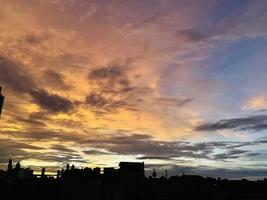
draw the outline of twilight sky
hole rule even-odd
[[[74,163],[78,166],[94,167],[117,166],[120,161],[134,161],[145,162],[147,169],[157,168],[159,172],[168,169],[170,174],[193,173],[204,175],[238,178],[261,178],[267,175],[267,44],[267,2],[260,0],[136,0],[0,0],[0,81],[6,100],[0,124],[0,168],[5,168],[8,157],[38,171],[45,165],[52,172],[68,163]]]

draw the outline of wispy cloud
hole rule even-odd
[[[0,85],[4,87],[6,102],[1,120],[1,139],[12,138],[5,147],[16,158],[26,159],[30,156],[39,161],[44,160],[53,163],[76,160],[86,163],[92,158],[107,156],[111,158],[103,164],[108,164],[120,158],[144,160],[148,163],[167,163],[175,167],[185,162],[192,166],[207,162],[214,168],[222,163],[229,169],[238,166],[249,166],[254,161],[262,164],[265,153],[264,145],[267,141],[262,137],[267,126],[267,118],[263,112],[259,115],[250,115],[254,111],[265,109],[264,85],[266,85],[265,66],[266,60],[264,56],[267,31],[265,24],[267,17],[266,12],[267,4],[262,1],[249,1],[241,4],[206,0],[192,3],[184,0],[176,1],[110,1],[106,0],[100,1],[67,0],[15,1],[2,0],[0,11]],[[235,134],[235,139],[226,140],[223,131]],[[40,156],[33,151],[49,152]],[[33,150],[35,146],[46,149]],[[30,145],[26,151],[22,145]],[[6,151],[2,158],[9,156]],[[189,142],[185,142],[182,138],[186,138]]]
[[[8,87],[17,92],[28,92],[31,90],[36,88],[37,86],[33,77],[27,70],[25,66],[22,64],[10,58],[4,57],[2,56],[0,59],[0,75],[1,83],[4,87]]]
[[[227,129],[236,130],[243,131],[241,130],[254,131],[259,131],[263,130],[267,128],[267,123],[266,125],[267,120],[267,116],[265,115],[252,115],[254,116],[250,116],[241,118],[223,119],[217,122],[213,123],[207,123],[201,124],[198,126],[196,128],[197,131],[214,131]]]
[[[30,93],[33,98],[33,101],[42,108],[52,112],[67,112],[73,109],[74,104],[72,101],[60,96],[56,94],[50,94],[44,89],[40,89],[38,90],[32,90]]]

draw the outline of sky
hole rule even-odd
[[[0,84],[6,99],[0,123],[0,168],[5,169],[9,158],[39,172],[41,167],[47,167],[47,171],[53,172],[69,163],[81,167],[117,167],[120,161],[145,162],[147,174],[155,167],[159,174],[168,169],[170,175],[197,174],[216,177],[257,179],[267,177],[267,95],[266,91],[267,79],[267,2],[259,0],[201,0],[76,0],[0,0]]]

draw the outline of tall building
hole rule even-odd
[[[2,88],[0,85],[0,118],[1,116],[4,103],[4,101],[5,97],[3,96],[1,92],[2,92]]]
[[[145,176],[144,171],[144,163],[134,162],[120,162],[119,166],[120,166],[119,170],[118,171],[119,174],[122,179],[135,180],[142,180],[144,177]]]

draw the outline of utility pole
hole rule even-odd
[[[5,97],[3,96],[1,92],[2,92],[2,88],[0,85],[0,118],[1,116],[4,103],[4,101]]]

